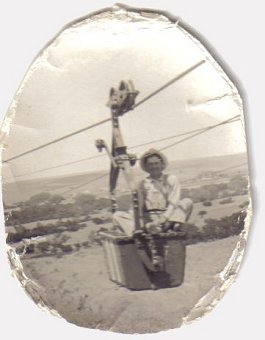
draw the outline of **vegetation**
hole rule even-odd
[[[95,196],[90,194],[78,194],[72,201],[64,204],[65,198],[59,195],[52,195],[48,193],[41,193],[31,197],[28,201],[24,202],[19,205],[19,210],[14,210],[10,213],[6,214],[6,226],[17,226],[26,223],[55,219],[61,220],[63,218],[78,218],[79,220],[84,216],[89,217],[89,214],[104,208],[109,208],[110,203],[108,199],[102,198],[95,198]]]
[[[210,201],[207,201],[203,202],[203,205],[207,207],[210,206],[212,206],[212,202]]]
[[[27,229],[23,227],[23,226],[17,229],[15,233],[8,233],[7,240],[8,243],[14,243],[19,242],[23,239],[27,239],[51,234],[61,233],[65,231],[68,231],[73,232],[86,227],[86,224],[77,223],[76,221],[72,220],[68,220],[64,222],[58,222],[54,224],[51,223],[44,225],[38,222],[36,227],[32,229]]]
[[[248,207],[249,203],[249,201],[247,200],[245,201],[241,204],[238,206],[243,209],[247,207]]]
[[[243,211],[218,219],[206,219],[205,224],[202,229],[190,224],[184,224],[180,227],[180,231],[184,231],[186,234],[186,239],[185,241],[186,245],[201,242],[205,242],[225,238],[231,236],[237,235],[244,229],[244,221],[247,213]],[[67,240],[71,237],[67,236],[56,238],[49,242],[44,240],[37,243],[23,244],[16,248],[17,254],[28,254],[35,257],[56,255],[60,257],[62,255],[90,247],[96,245],[102,245],[99,231],[107,231],[107,229],[101,226],[97,231],[91,230],[88,236],[88,239],[83,242],[72,244],[67,244]],[[9,233],[7,239],[7,243],[15,243],[27,238],[54,233],[60,233],[64,231],[66,226],[68,231],[75,231],[81,228],[85,228],[86,224],[73,224],[72,220],[59,225],[49,225],[44,226],[39,223],[37,227],[31,230],[21,229],[20,232],[14,233]]]
[[[204,216],[208,213],[206,211],[202,210],[203,211],[199,211],[198,214],[200,216],[203,218],[203,216]]]
[[[244,195],[248,193],[248,181],[246,177],[238,175],[231,178],[229,182],[225,183],[214,184],[204,185],[200,187],[188,189],[182,189],[182,197],[188,197],[192,199],[194,203],[203,202],[208,202],[216,199],[220,199],[229,197],[233,196]]]
[[[16,243],[26,239],[52,234],[59,235],[65,231],[72,232],[76,231],[87,226],[85,222],[90,220],[98,226],[98,230],[104,230],[104,224],[111,222],[110,217],[92,216],[100,210],[110,208],[110,200],[105,198],[98,198],[91,194],[81,193],[70,199],[66,200],[63,196],[50,194],[45,192],[33,196],[25,202],[10,206],[4,206],[12,212],[6,213],[6,226],[15,226],[15,232],[8,233],[7,240],[8,243]],[[212,200],[219,199],[219,204],[228,204],[233,202],[233,196],[242,195],[248,193],[248,183],[246,178],[242,176],[236,176],[226,183],[212,184],[194,188],[182,190],[182,197],[190,197],[194,203],[201,202],[204,210],[198,211],[198,215],[204,220],[204,226],[200,228],[194,225],[185,224],[180,229],[186,232],[187,236],[186,240],[187,244],[219,239],[239,234],[243,230],[246,213],[245,210],[249,203],[247,200],[238,206],[243,211],[218,219],[207,219],[207,208],[213,205]],[[72,245],[67,244],[68,238],[62,239],[63,235],[51,242],[44,241],[20,246],[20,248],[16,248],[19,253],[33,254],[39,256],[43,255],[56,254],[59,256],[78,250],[89,247],[94,244],[102,244],[98,232],[91,230],[88,239],[83,242]],[[131,206],[131,197],[128,193],[118,197],[118,202],[119,210],[127,211]],[[33,228],[30,229],[23,225],[32,222],[37,222]],[[48,224],[47,220],[57,220]]]
[[[85,193],[80,193],[70,200],[66,201],[64,197],[56,194],[54,195],[44,192],[33,196],[25,202],[20,203],[18,207],[6,215],[6,226],[15,226],[31,222],[53,219],[72,218],[77,218],[79,219],[84,216],[88,216],[97,211],[104,209],[109,209],[110,205],[110,200],[105,198],[98,198],[91,194]],[[200,187],[182,190],[182,197],[187,197],[192,199],[194,203],[202,202],[204,206],[212,206],[212,200],[219,199],[224,199],[219,203],[222,204],[231,203],[231,197],[234,196],[246,194],[248,191],[248,180],[243,176],[239,175],[231,178],[230,182],[216,184],[204,185]],[[124,211],[128,210],[131,205],[131,197],[128,193],[118,198],[118,202],[119,210]]]
[[[228,204],[233,202],[232,198],[230,197],[225,199],[224,199],[219,202],[219,204]]]
[[[244,211],[242,212],[235,213],[230,216],[227,216],[220,219],[206,219],[205,224],[203,228],[199,228],[193,225],[186,224],[181,227],[181,231],[185,231],[187,235],[186,240],[187,244],[191,244],[194,243],[220,239],[240,234],[244,227],[244,221],[246,216],[246,212]]]

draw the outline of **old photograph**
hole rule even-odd
[[[25,288],[35,302],[48,308],[68,321],[79,326],[124,333],[151,333],[178,327],[195,318],[202,297],[221,287],[225,274],[238,269],[236,259],[250,220],[249,209],[251,202],[249,189],[248,162],[242,100],[236,86],[203,45],[184,28],[161,13],[129,10],[122,6],[114,7],[70,24],[40,53],[31,66],[9,109],[1,130],[3,143],[2,168],[4,213],[10,261],[19,279],[28,281]]]

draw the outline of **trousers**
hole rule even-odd
[[[116,211],[113,215],[113,221],[115,226],[116,226],[123,232],[128,236],[132,236],[132,235],[134,231],[134,223],[133,214],[130,210],[130,212]],[[185,199],[180,200],[169,220],[169,222],[176,222],[183,223],[188,222],[189,219],[193,208],[193,204],[192,200],[188,198],[183,198]],[[152,220],[152,216],[150,216],[149,220]],[[158,213],[156,214],[161,214],[162,212]]]

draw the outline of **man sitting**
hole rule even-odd
[[[166,231],[170,229],[176,230],[182,223],[187,222],[191,214],[193,206],[191,199],[187,198],[180,200],[180,185],[177,177],[172,174],[166,174],[163,172],[167,166],[168,162],[164,154],[157,150],[152,149],[143,154],[143,155],[140,159],[140,165],[143,170],[149,174],[148,176],[139,183],[138,191],[139,209],[140,217],[143,223],[143,228],[150,233],[157,233],[162,231]],[[124,231],[126,235],[131,236],[134,231],[134,227],[132,215],[131,213],[121,212],[116,212],[113,217],[114,219],[114,224]]]

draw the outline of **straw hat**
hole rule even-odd
[[[140,165],[143,170],[147,172],[148,172],[146,168],[146,162],[147,158],[154,156],[156,156],[160,158],[162,162],[163,166],[163,170],[167,167],[168,163],[168,161],[164,154],[161,152],[155,149],[150,149],[141,156],[140,161]]]

